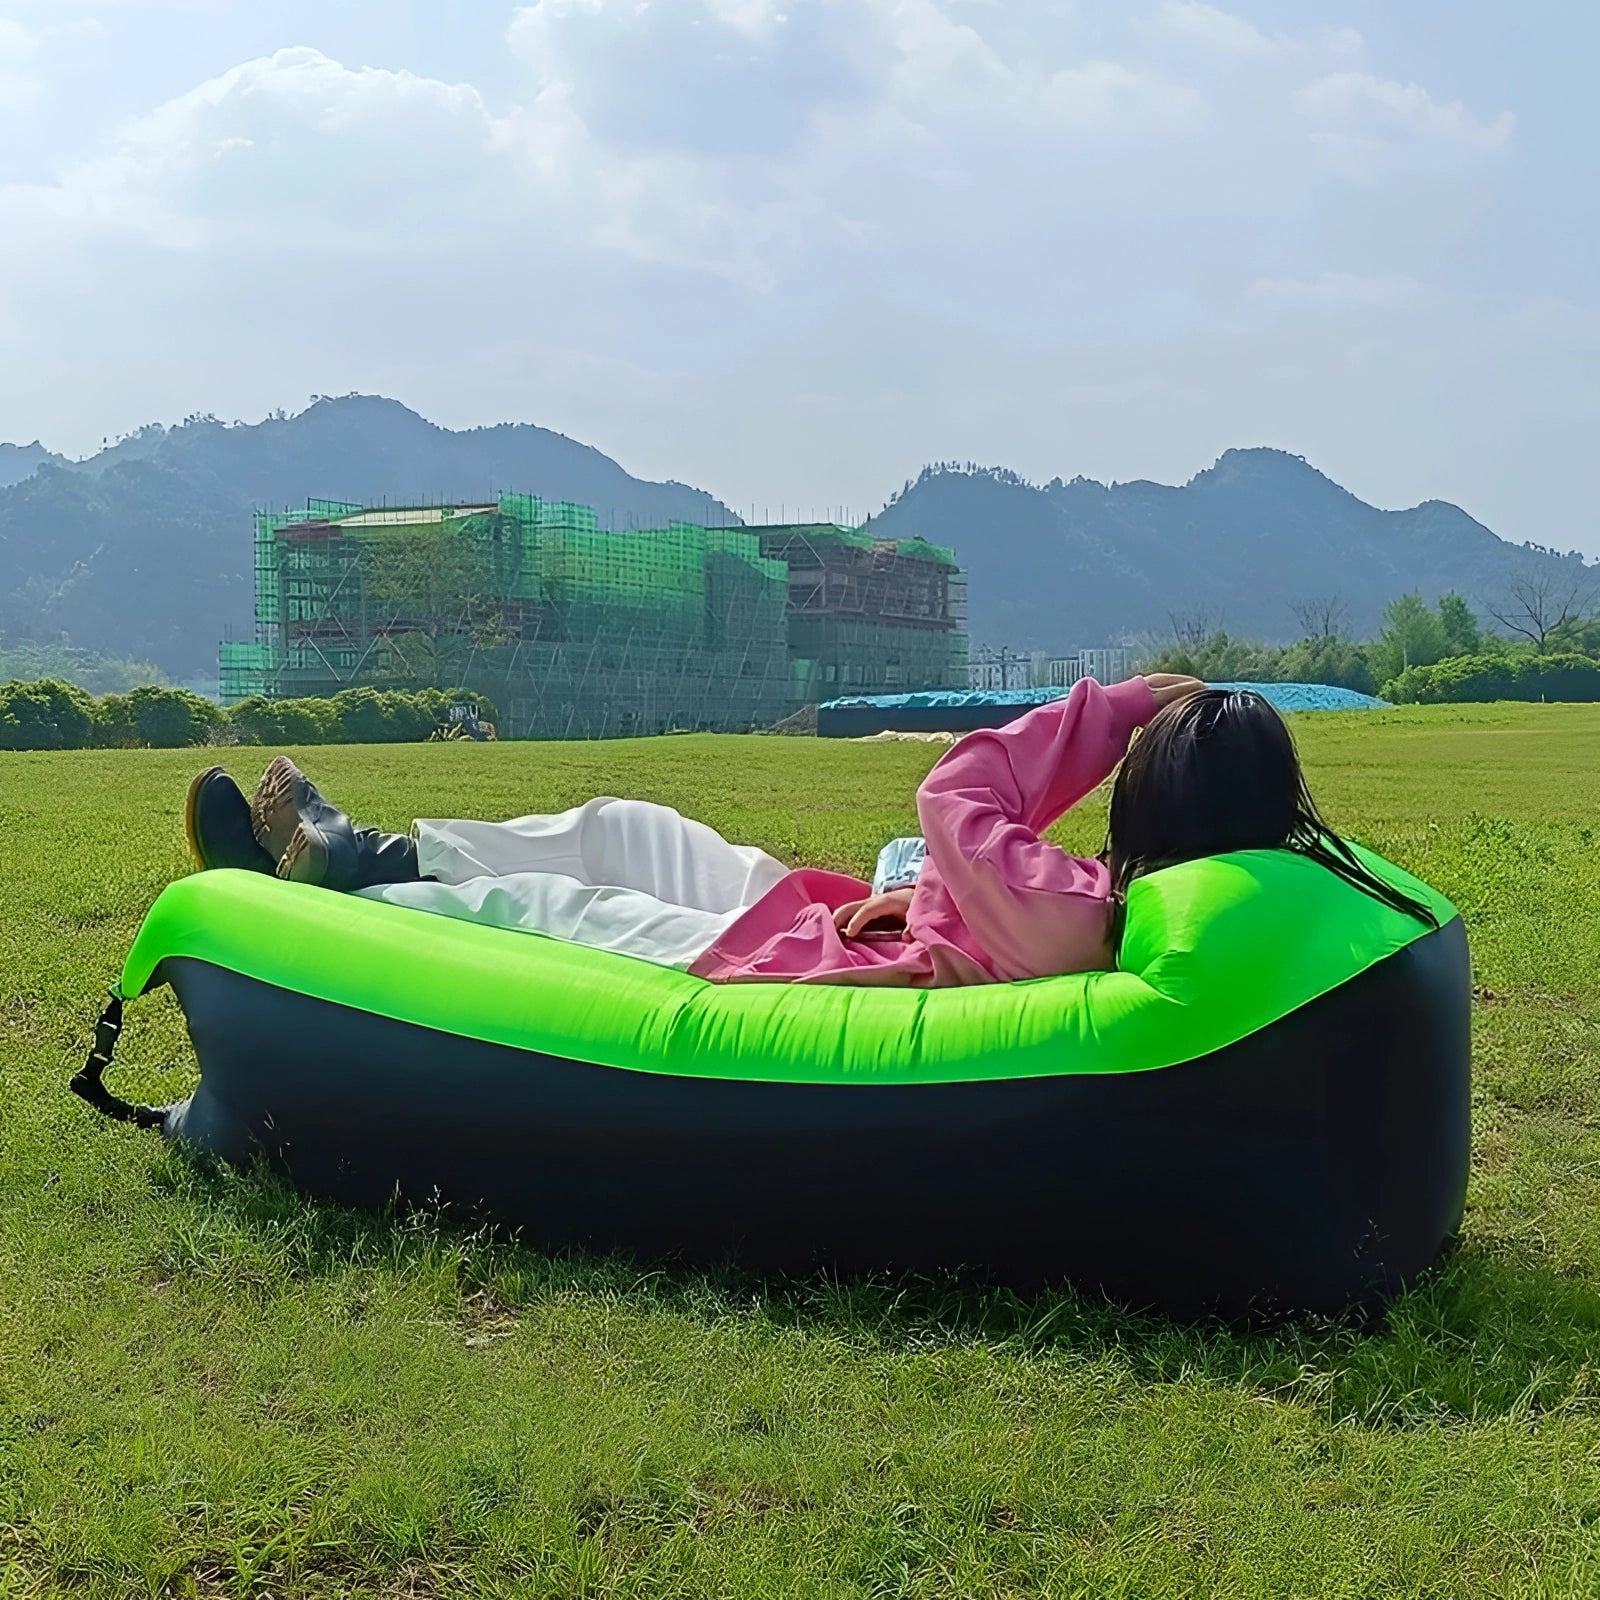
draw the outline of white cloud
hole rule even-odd
[[[17,22],[0,16],[0,113],[19,110],[34,101],[43,92],[43,84],[31,71],[37,47],[36,36]]]
[[[771,43],[777,32],[788,19],[779,0],[706,0],[708,9],[717,20],[758,42]]]
[[[1295,96],[1296,107],[1311,120],[1331,124],[1376,123],[1391,131],[1418,130],[1429,136],[1489,148],[1498,148],[1509,140],[1516,119],[1509,113],[1502,113],[1486,123],[1473,117],[1460,102],[1438,103],[1422,86],[1383,80],[1364,73],[1344,72],[1325,76],[1305,86]]]
[[[1154,15],[1143,25],[1146,35],[1162,42],[1195,47],[1229,56],[1256,59],[1276,54],[1282,46],[1241,17],[1197,0],[1162,0]]]
[[[1512,132],[1508,116],[1486,121],[1421,89],[1342,69],[1304,78],[1306,62],[1335,67],[1351,41],[1325,33],[1291,40],[1199,0],[1162,0],[1143,33],[1164,42],[1159,66],[1085,25],[1083,7],[965,7],[925,0],[537,0],[514,11],[506,44],[529,74],[523,94],[494,107],[476,87],[378,67],[351,68],[304,46],[240,64],[121,128],[103,155],[64,172],[53,186],[0,193],[0,209],[52,218],[65,248],[99,230],[140,236],[164,250],[254,246],[297,254],[315,237],[326,261],[450,252],[468,232],[511,257],[537,239],[565,251],[580,282],[583,253],[697,273],[769,293],[872,253],[889,272],[916,264],[917,292],[938,295],[975,234],[1004,229],[1015,252],[1076,250],[1080,221],[1106,211],[1112,226],[1210,211],[1230,215],[1306,190],[1315,171],[1295,154],[1304,139],[1333,152],[1335,169],[1369,184],[1431,146],[1490,156]],[[1216,95],[1208,79],[1218,53],[1253,64],[1255,88]]]
[[[1153,12],[1135,22],[1135,35],[1163,56],[1181,58],[1192,72],[1201,72],[1217,68],[1285,70],[1297,64],[1320,64],[1327,68],[1347,66],[1367,53],[1366,41],[1356,28],[1325,26],[1303,34],[1263,30],[1241,15],[1198,0],[1160,0]]]
[[[942,110],[970,113],[976,107],[1002,117],[1016,107],[1009,94],[1017,75],[974,26],[954,20],[935,0],[907,0],[897,5],[864,4],[862,13],[874,19],[879,40],[888,47],[889,67],[884,79],[884,99],[921,114]],[[870,24],[863,34],[870,39],[874,30]]]
[[[1515,115],[1504,111],[1486,120],[1475,116],[1459,101],[1439,102],[1421,85],[1381,79],[1368,73],[1341,71],[1319,77],[1295,91],[1292,105],[1313,133],[1311,137],[1351,175],[1365,179],[1380,173],[1386,164],[1497,151],[1509,143],[1515,127]]]
[[[1100,60],[1053,73],[1048,81],[1048,103],[1067,127],[1116,134],[1164,134],[1196,126],[1204,120],[1209,109],[1204,96],[1195,89],[1134,70],[1118,62]]]
[[[575,248],[775,291],[810,257],[846,258],[852,250],[937,247],[944,224],[932,197],[965,207],[968,225],[1008,225],[1020,244],[1059,234],[1062,223],[1032,203],[1182,211],[1206,194],[1223,209],[1309,181],[1292,152],[1302,138],[1332,155],[1334,170],[1366,183],[1439,143],[1489,153],[1510,136],[1508,118],[1485,122],[1419,88],[1339,70],[1302,82],[1306,60],[1335,65],[1347,39],[1270,37],[1241,18],[1195,0],[1165,0],[1148,24],[1166,45],[1161,63],[1086,49],[1078,13],[1036,8],[1031,35],[996,11],[955,10],[931,0],[672,0],[536,0],[515,10],[506,42],[530,75],[524,95],[493,108],[478,89],[401,71],[348,67],[310,48],[287,49],[229,70],[121,129],[105,154],[24,198],[65,225],[131,230],[170,248],[203,249],[227,238],[282,242],[335,228],[334,252],[360,258],[380,249],[423,255],[446,248],[451,229],[481,228],[490,216],[505,246],[534,232]],[[1218,51],[1265,76],[1250,94],[1214,95],[1207,77]]]
[[[868,502],[930,456],[994,457],[1033,472],[1187,475],[1213,449],[1270,435],[1320,460],[1319,428],[1354,461],[1367,428],[1374,459],[1398,457],[1402,424],[1362,396],[1374,327],[1419,422],[1419,452],[1468,461],[1483,425],[1455,386],[1468,349],[1526,396],[1557,343],[1548,329],[1517,352],[1483,304],[1440,320],[1435,285],[1497,193],[1513,120],[1379,74],[1370,46],[1348,31],[1283,32],[1198,0],[1155,2],[1139,23],[1108,0],[535,0],[510,14],[497,67],[458,83],[295,47],[237,65],[112,132],[96,155],[41,185],[0,190],[0,229],[32,248],[0,254],[0,365],[58,374],[51,386],[0,400],[0,430],[73,448],[151,416],[258,414],[314,391],[386,390],[454,423],[529,416],[619,452],[632,468],[699,481],[734,498]]]
[[[238,66],[122,128],[107,155],[67,170],[56,189],[41,195],[60,220],[140,235],[167,248],[198,249],[231,241],[294,249],[318,233],[339,235],[342,248],[438,249],[449,230],[482,221],[478,205],[491,194],[496,126],[475,89],[380,69],[348,69],[309,48],[293,48]]]

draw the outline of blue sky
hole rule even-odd
[[[388,392],[445,424],[532,420],[594,443],[637,473],[694,481],[742,508],[871,508],[929,458],[1002,462],[1031,476],[1184,479],[1233,444],[1293,449],[1379,505],[1452,498],[1507,536],[1600,554],[1589,463],[1600,428],[1599,143],[1590,85],[1600,46],[1600,7],[1476,0],[1255,0],[1229,7],[1177,0],[538,0],[531,4],[194,0],[0,0],[0,437],[81,453],[138,424],[203,411],[250,420],[318,393]]]

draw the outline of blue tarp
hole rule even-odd
[[[928,691],[895,695],[848,697],[826,702],[820,710],[869,709],[880,711],[966,709],[989,707],[1030,707],[1061,698],[1070,691],[1059,688],[1036,689]],[[1281,710],[1288,712],[1384,708],[1388,703],[1365,694],[1327,685],[1292,683],[1220,683],[1211,687],[1254,690]]]
[[[1211,687],[1255,691],[1279,709],[1286,712],[1383,709],[1388,707],[1388,702],[1348,689],[1326,685],[1295,683],[1219,683]]]
[[[1058,688],[1006,690],[939,690],[890,695],[848,697],[825,702],[821,709],[868,707],[885,710],[1006,706],[1027,707],[1045,703],[1065,696],[1070,691]]]

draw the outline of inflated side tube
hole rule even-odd
[[[1460,1224],[1468,1161],[1470,971],[1464,927],[1447,901],[1376,856],[1366,861],[1437,912],[1438,929],[1406,917],[1290,852],[1249,852],[1172,867],[1133,884],[1118,971],[929,992],[798,985],[716,985],[625,957],[238,873],[202,873],[169,887],[146,920],[118,987],[126,998],[169,983],[183,1007],[203,1075],[193,1098],[154,1114],[166,1136],[240,1162],[263,1156],[308,1192],[367,1207],[403,1197],[459,1202],[519,1227],[526,1242],[797,1270],[969,1269],[1028,1288],[1064,1279],[1167,1310],[1338,1309],[1387,1297],[1428,1265]]]

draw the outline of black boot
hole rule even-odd
[[[229,868],[271,874],[274,870],[274,859],[257,841],[253,833],[251,807],[239,787],[220,766],[212,766],[197,776],[188,790],[184,816],[185,833],[192,856],[202,869]]]
[[[383,833],[375,829],[356,829],[346,815],[330,807],[328,812],[314,819],[303,819],[276,868],[278,878],[348,892],[383,884],[419,881],[416,842],[408,836]]]
[[[325,798],[287,757],[279,757],[269,766],[250,809],[256,838],[276,857],[276,873],[280,878],[347,892],[380,884],[418,881],[416,842],[407,837],[354,826],[350,818]]]

